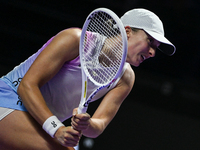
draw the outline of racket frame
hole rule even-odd
[[[82,78],[82,88],[81,99],[78,110],[78,113],[86,113],[89,103],[99,90],[108,86],[114,82],[120,75],[124,66],[126,60],[127,52],[127,37],[126,32],[124,26],[118,16],[112,11],[106,8],[100,8],[93,10],[87,17],[83,26],[80,40],[79,49],[79,54],[81,66]],[[83,49],[84,38],[87,30],[88,25],[90,22],[91,17],[97,13],[100,12],[98,11],[104,12],[111,16],[118,26],[119,26],[121,33],[123,44],[123,54],[120,67],[119,67],[117,72],[115,76],[108,82],[104,84],[101,84],[97,82],[91,77],[86,68],[84,63],[82,61],[83,57],[82,53]],[[87,91],[87,82],[88,78],[96,85],[99,87],[91,93],[87,100],[86,101]]]

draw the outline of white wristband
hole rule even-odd
[[[64,126],[64,125],[61,121],[60,122],[56,116],[52,116],[48,118],[43,124],[42,128],[53,138],[54,138],[54,135],[55,133],[58,129],[59,128],[62,126]]]

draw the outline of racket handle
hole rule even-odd
[[[79,105],[78,110],[78,114],[86,113],[87,109],[87,107],[83,107],[82,105]]]

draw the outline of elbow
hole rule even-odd
[[[24,90],[25,92],[26,87],[25,89],[26,85],[23,81],[21,81],[17,89],[17,92],[20,97],[21,93],[23,93]]]
[[[19,85],[17,89],[17,92],[20,97],[21,97],[23,93],[25,93],[29,90],[31,89],[31,84],[30,83],[25,81],[24,82],[23,78]]]

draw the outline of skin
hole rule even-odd
[[[69,147],[73,147],[77,145],[82,135],[94,138],[100,135],[115,116],[120,106],[132,89],[135,79],[134,73],[130,65],[128,67],[120,80],[114,89],[113,89],[106,94],[101,103],[95,112],[92,117],[87,113],[83,114],[77,114],[77,107],[73,111],[73,115],[71,119],[71,126],[65,127],[60,127],[54,135],[55,138],[51,138],[41,127],[47,118],[53,115],[47,106],[39,88],[51,79],[60,69],[66,61],[74,60],[79,54],[79,42],[81,31],[81,29],[71,28],[58,33],[50,44],[45,48],[34,62],[22,80],[18,88],[18,93],[28,111],[29,112],[18,111],[16,110],[0,121],[0,149],[4,150],[11,149],[40,149],[45,150],[58,149],[73,150]],[[134,66],[137,66],[146,59],[155,56],[156,48],[160,44],[148,35],[142,30],[134,33],[129,26],[125,27],[128,40],[128,47],[127,62]]]
[[[120,106],[124,100],[131,90],[133,86],[135,80],[135,76],[133,71],[131,67],[129,66],[115,88],[112,90],[105,96],[100,105],[92,117],[92,118],[87,114],[83,117],[82,114],[77,114],[77,109],[74,109],[72,120],[72,125],[74,129],[81,130],[85,136],[91,137],[94,138],[98,136],[102,133],[113,118],[116,114]],[[156,40],[154,39],[142,30],[138,30],[137,32],[133,32],[129,26],[128,25],[125,29],[127,34],[128,44],[128,50],[126,62],[127,62],[136,67],[140,65],[143,61],[147,59],[155,56],[156,51],[157,47],[161,44]]]
[[[129,29],[131,28],[127,26],[128,27],[125,27],[128,39],[128,50],[127,59],[126,61],[132,65],[136,67],[138,67],[143,61],[147,59],[155,56],[157,47],[160,45],[160,42],[152,38],[152,37],[142,30],[138,30],[137,32],[133,32]]]

